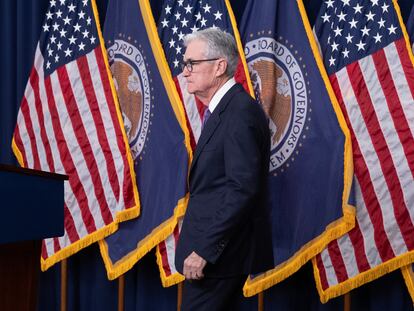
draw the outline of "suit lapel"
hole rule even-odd
[[[221,120],[219,114],[213,113],[206,124],[204,129],[203,129],[195,150],[194,158],[193,159],[193,163],[195,163],[199,156],[205,145],[213,134],[220,123]]]
[[[234,94],[242,89],[242,86],[239,84],[235,84],[223,97],[214,111],[211,115],[202,131],[194,153],[193,159],[190,170],[190,175],[193,168],[201,152],[206,144],[217,128],[221,121],[220,115],[223,113]]]

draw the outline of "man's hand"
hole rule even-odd
[[[183,273],[186,279],[191,280],[196,279],[194,280],[198,280],[204,277],[203,270],[206,265],[207,261],[202,258],[193,251],[188,257],[184,260]]]

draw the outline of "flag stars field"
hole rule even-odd
[[[391,20],[386,25],[387,15],[389,12],[389,6],[385,1],[381,7],[376,1],[365,2],[361,4],[351,0],[338,2],[337,6],[333,0],[324,1],[323,8],[323,13],[319,16],[323,23],[329,23],[332,33],[328,37],[327,41],[330,45],[325,56],[326,64],[328,70],[332,69],[340,64],[341,66],[349,63],[356,59],[360,54],[368,49],[370,50],[379,49],[383,41],[384,34],[391,35],[397,35],[402,32]],[[331,42],[333,34],[334,42]]]

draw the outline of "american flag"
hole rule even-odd
[[[355,228],[347,234],[331,243],[313,262],[316,270],[318,289],[323,301],[339,295],[414,261],[414,123],[414,67],[410,59],[408,39],[404,37],[400,22],[401,18],[391,0],[328,0],[323,3],[315,28],[329,77],[351,132],[355,173],[354,182],[356,195],[357,219]]]
[[[14,135],[13,146],[21,166],[69,175],[69,181],[65,183],[64,225],[65,231],[63,237],[44,239],[41,256],[43,270],[94,242],[103,238],[116,230],[118,222],[136,217],[138,213],[138,198],[129,150],[121,118],[114,99],[96,21],[96,11],[89,0],[51,0],[42,28],[41,36],[37,45],[34,62],[21,104]]]
[[[240,55],[244,55],[241,45],[234,17],[229,4],[228,0],[164,0],[162,12],[158,24],[158,32],[178,91],[184,106],[190,135],[191,146],[194,149],[201,133],[202,121],[202,117],[204,113],[205,107],[195,96],[187,92],[187,85],[180,66],[185,52],[183,41],[184,36],[195,31],[211,27],[216,27],[226,31],[234,35],[239,44]],[[161,243],[157,249],[163,284],[166,286],[172,285],[183,279],[178,277],[174,265],[175,243],[178,238],[179,230],[175,230],[175,236],[169,237],[166,241]],[[236,81],[242,84],[249,93],[248,69],[243,64],[241,57],[239,63],[235,76]]]

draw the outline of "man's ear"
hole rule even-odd
[[[226,59],[222,58],[218,60],[218,65],[217,69],[216,74],[217,77],[221,76],[225,74],[227,69],[227,63]]]

